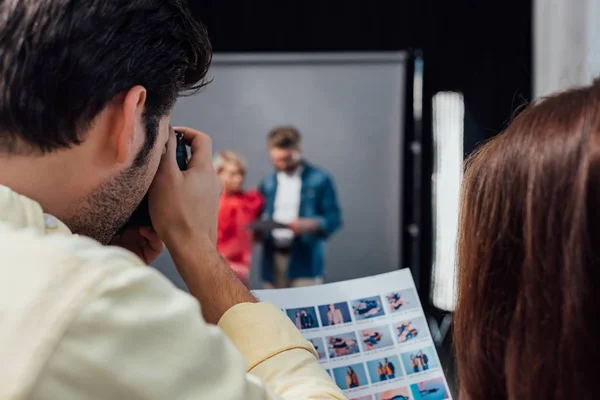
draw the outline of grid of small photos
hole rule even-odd
[[[344,390],[351,400],[442,400],[450,397],[420,304],[415,290],[411,288],[382,295],[377,295],[350,301],[289,309],[285,310],[286,314],[316,349],[321,363],[340,388]]]

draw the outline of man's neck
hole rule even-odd
[[[285,170],[281,171],[280,172],[288,176],[293,176],[299,174],[303,167],[303,165],[304,164],[300,163],[292,169]]]
[[[85,190],[85,183],[80,177],[85,176],[85,171],[68,164],[64,158],[58,152],[37,157],[0,155],[0,185],[6,186],[15,192],[39,203],[44,211],[62,219],[62,215],[67,215],[72,202]]]

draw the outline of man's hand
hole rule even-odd
[[[124,248],[134,253],[139,257],[148,265],[160,255],[164,248],[164,244],[158,234],[151,228],[137,228],[131,227],[126,229],[121,234],[113,239],[110,244],[116,246]]]
[[[307,234],[312,233],[317,233],[320,229],[318,220],[309,218],[300,218],[295,221],[287,225],[289,229],[290,229],[297,235]]]
[[[212,160],[212,146],[211,139],[204,133],[186,128],[178,128],[184,135],[184,140],[191,148],[192,156],[189,161],[187,171],[181,171],[176,162],[176,136],[173,132],[169,138],[166,154],[162,158],[160,165],[149,192],[149,209],[155,230],[169,248],[174,246],[177,242],[194,236],[202,240],[206,239],[216,245],[218,208],[221,194],[221,182],[213,169]]]
[[[167,146],[167,150],[162,160],[149,192],[149,210],[155,230],[164,241],[180,274],[191,292],[201,304],[204,317],[208,323],[217,323],[225,312],[236,304],[244,302],[256,302],[256,299],[236,276],[218,253],[216,247],[218,209],[221,193],[221,183],[212,165],[212,142],[206,134],[189,128],[177,127],[176,130],[183,133],[185,142],[191,147],[192,154],[186,171],[181,171],[176,162],[176,136],[172,133]]]

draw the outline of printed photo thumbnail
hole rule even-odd
[[[308,339],[308,340],[314,347],[317,352],[320,361],[325,360],[326,360],[327,356],[326,355],[326,348],[324,342],[322,338],[310,338],[312,339]]]
[[[415,384],[411,384],[411,390],[414,400],[442,400],[449,399],[450,397],[443,377],[440,377],[429,380]]]
[[[371,297],[355,300],[352,301],[352,306],[355,318],[358,321],[364,320],[381,316],[385,315],[385,313],[380,295]]]
[[[402,388],[398,388],[385,391],[376,395],[376,400],[410,400],[409,392],[408,388],[404,387]]]
[[[439,366],[433,347],[428,347],[423,349],[415,350],[410,352],[402,353],[401,358],[407,375],[411,375],[417,373],[427,371],[433,369],[440,367]]]
[[[415,309],[419,307],[419,303],[417,295],[414,289],[407,289],[391,293],[386,296],[387,302],[392,312],[396,312],[408,310]]]
[[[428,325],[423,317],[417,317],[412,319],[399,322],[394,325],[396,335],[399,343],[404,343],[409,342],[416,339],[425,338],[429,336]]]
[[[360,364],[355,364],[344,367],[336,368],[333,369],[334,378],[336,383],[342,390],[346,390],[360,387],[368,385],[368,382],[365,369],[363,363],[358,363]]]
[[[319,328],[319,324],[316,312],[315,307],[301,307],[303,308],[287,309],[286,313],[288,316],[296,326],[298,330],[305,330]]]
[[[322,323],[324,327],[329,326],[340,325],[352,322],[352,320],[349,308],[347,302],[341,302],[339,303],[322,305],[318,307]]]
[[[368,361],[367,366],[372,383],[383,382],[403,377],[401,366],[400,368],[400,360],[398,356],[390,356],[384,358]]]
[[[392,336],[390,332],[390,327],[386,325],[376,327],[362,330],[361,329],[360,333],[362,340],[363,345],[363,349],[365,352],[389,347],[394,346],[394,342]]]
[[[348,332],[326,337],[325,341],[326,341],[328,350],[329,358],[337,358],[359,353],[360,351],[356,334],[355,332]]]

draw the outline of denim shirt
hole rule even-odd
[[[299,214],[300,218],[313,218],[318,220],[321,228],[317,234],[306,234],[296,237],[293,242],[291,250],[289,273],[289,279],[319,276],[323,274],[325,263],[325,241],[342,226],[342,217],[333,180],[327,172],[304,162],[301,178],[302,182]],[[269,219],[273,217],[277,190],[277,173],[275,172],[265,178],[258,188],[265,200],[265,206],[262,218]],[[272,238],[268,236],[265,240],[263,247],[262,262],[262,276],[265,281],[273,281],[273,253],[275,249]]]

